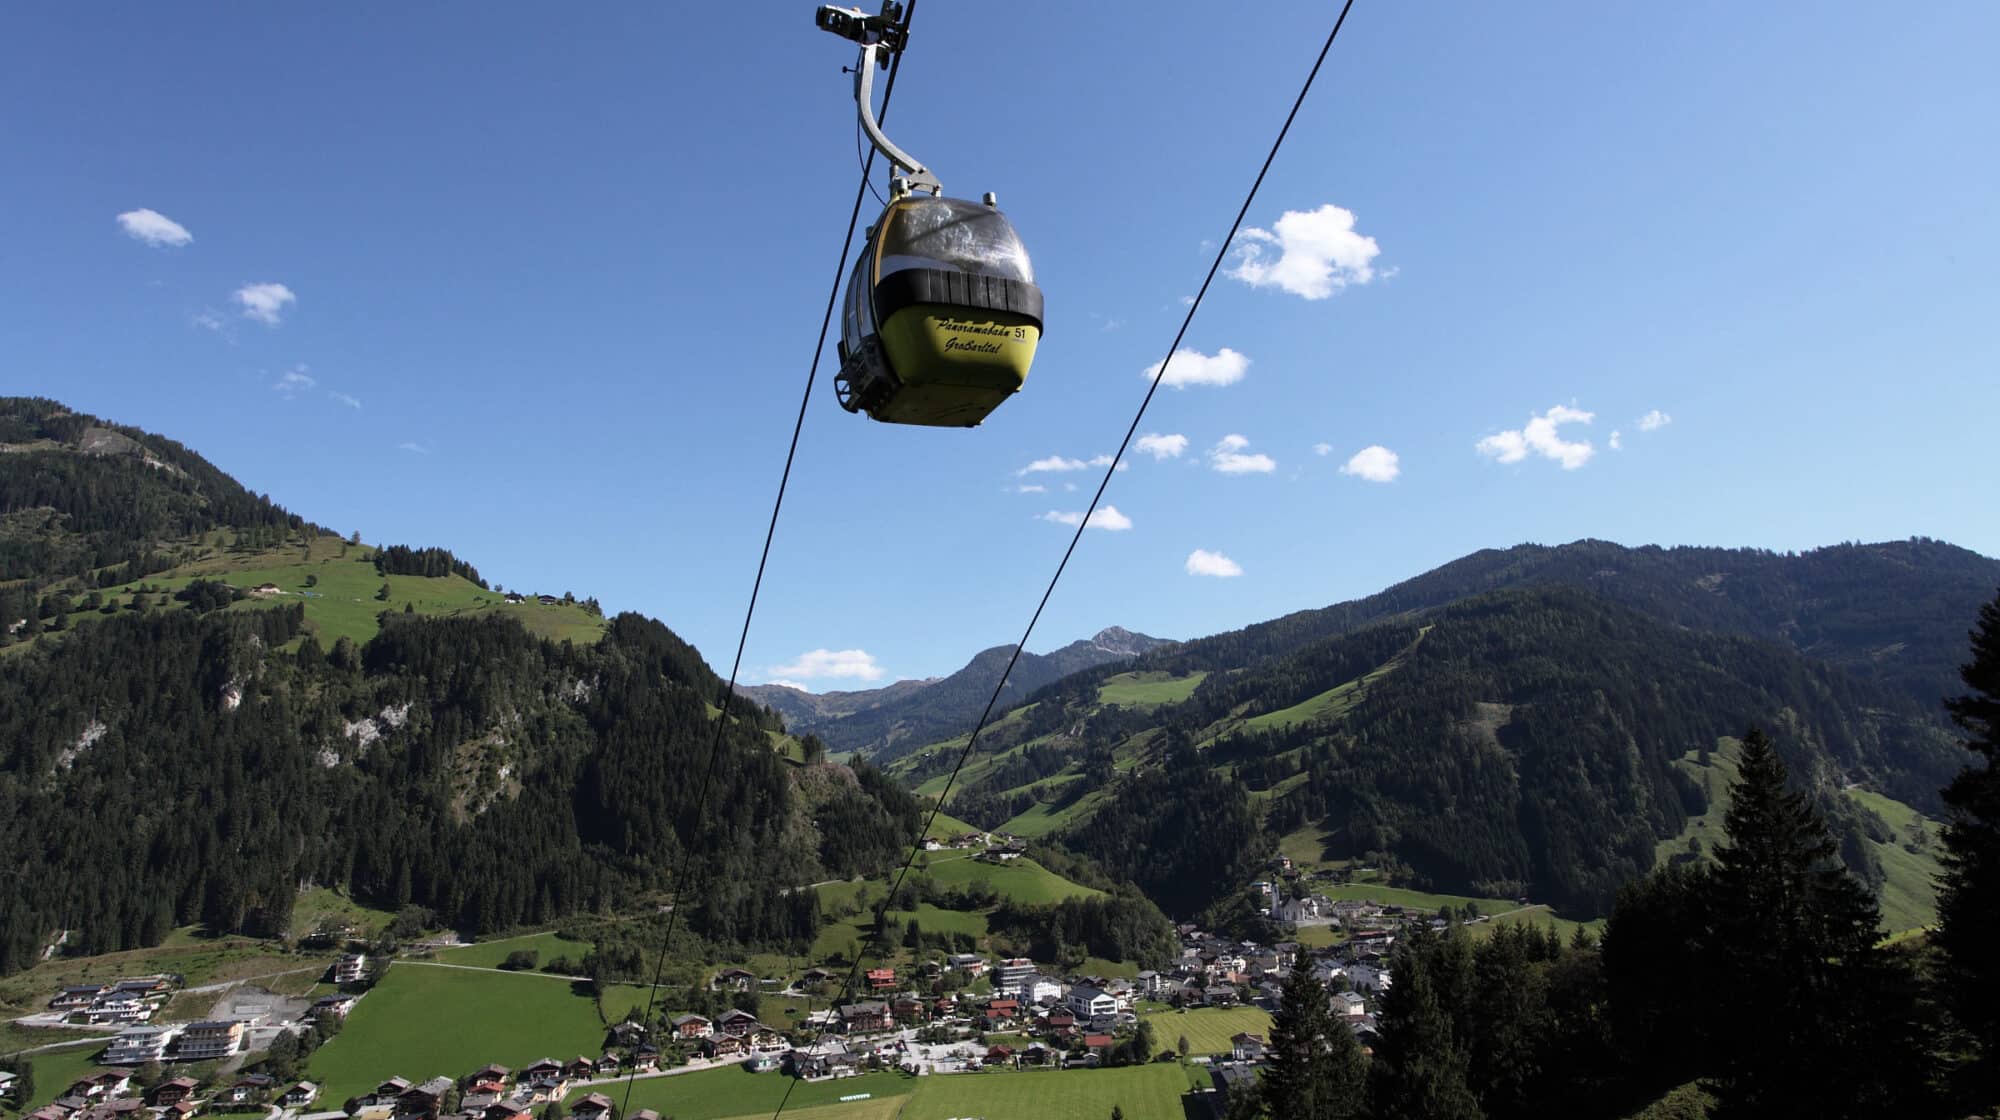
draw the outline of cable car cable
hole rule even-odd
[[[863,202],[871,185],[869,181],[875,154],[871,149],[863,167],[837,265],[766,532],[728,683],[722,694],[716,728],[695,805],[697,828],[707,801],[716,762],[729,719],[730,707],[783,503],[835,307],[839,299]],[[684,900],[681,895],[694,848],[686,844],[672,882],[672,903],[651,982],[642,1026],[651,1034],[653,1012],[671,941],[671,936]],[[892,57],[884,87],[881,115],[886,117],[902,58],[900,50]],[[636,1068],[628,1072],[620,1115],[628,1115]],[[905,35],[915,12],[916,0],[909,0],[901,25]]]
[[[1169,366],[1260,189],[1355,1],[1345,0],[1340,11],[1234,219],[1227,236],[1220,242],[1214,259],[1141,403],[1038,603],[998,682],[911,850],[911,856],[897,876],[885,900],[883,914],[888,914],[934,823],[943,810],[946,798],[988,723],[1009,678],[1065,570],[1158,389]],[[854,977],[860,972],[861,961],[855,961],[837,1003],[844,1005],[852,994]],[[772,1118],[778,1120],[799,1078],[795,1075]],[[877,923],[876,938],[886,937],[882,922]]]

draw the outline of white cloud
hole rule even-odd
[[[1186,449],[1189,441],[1184,434],[1160,434],[1150,433],[1140,436],[1135,445],[1137,451],[1150,454],[1157,460],[1179,457]]]
[[[1249,444],[1247,438],[1237,434],[1228,434],[1208,451],[1208,457],[1211,468],[1218,472],[1229,474],[1258,473],[1269,473],[1275,470],[1276,462],[1268,456],[1260,453],[1244,453]]]
[[[1088,528],[1112,531],[1122,531],[1131,529],[1133,525],[1131,519],[1117,510],[1115,506],[1105,505],[1090,514]],[[1050,511],[1040,515],[1040,519],[1073,527],[1083,522],[1085,515],[1081,512],[1066,512]]]
[[[806,680],[831,678],[873,681],[881,679],[885,674],[872,655],[861,649],[831,650],[822,648],[805,652],[790,664],[773,667],[769,672],[775,676]]]
[[[1614,429],[1610,434],[1608,441],[1608,445],[1611,450],[1616,451],[1622,450],[1622,431]]]
[[[155,247],[179,247],[191,243],[193,237],[185,227],[152,209],[144,208],[118,214],[116,220],[123,231],[133,238]]]
[[[1672,416],[1654,408],[1636,422],[1641,432],[1650,432],[1666,426],[1672,422]]]
[[[398,444],[398,449],[408,452],[425,455],[431,454],[431,449],[427,445],[413,441],[405,441]]]
[[[1322,457],[1329,455],[1333,449],[1332,445],[1325,442],[1320,442],[1313,445],[1313,451],[1315,455]]]
[[[1384,483],[1394,481],[1400,475],[1399,454],[1379,445],[1372,445],[1355,453],[1340,469],[1340,473],[1372,482]]]
[[[1110,466],[1113,462],[1113,455],[1101,454],[1087,460],[1071,458],[1055,455],[1036,460],[1015,472],[1017,477],[1034,473],[1065,472],[1083,470],[1089,468]],[[1117,468],[1122,471],[1128,466],[1121,462]]]
[[[205,310],[192,317],[191,324],[198,327],[212,331],[219,332],[224,331],[226,324],[220,316],[209,310]]]
[[[244,316],[272,326],[278,325],[282,314],[288,305],[296,302],[297,296],[283,283],[255,283],[246,285],[235,292],[233,298],[242,307]]]
[[[362,403],[358,398],[343,392],[329,390],[327,395],[336,402],[357,410],[361,409]]]
[[[1239,577],[1244,573],[1242,567],[1224,554],[1196,548],[1188,557],[1185,564],[1185,570],[1191,575],[1225,578]]]
[[[1025,484],[1016,486],[1012,488],[1014,492],[1026,494],[1029,493],[1042,493],[1046,492],[1047,487],[1039,484]]]
[[[1591,423],[1595,414],[1557,404],[1541,415],[1531,414],[1531,420],[1521,430],[1504,430],[1479,440],[1475,450],[1504,464],[1519,463],[1531,453],[1559,462],[1564,470],[1579,469],[1593,457],[1596,449],[1587,441],[1572,442],[1561,439],[1558,428],[1567,423]]]
[[[1178,389],[1191,385],[1225,386],[1242,380],[1250,360],[1245,355],[1225,347],[1212,356],[1190,349],[1177,349],[1167,362],[1155,364],[1142,371],[1142,377],[1149,380],[1159,376],[1163,365],[1167,368],[1161,384]]]
[[[1248,228],[1241,232],[1237,246],[1238,264],[1227,274],[1254,287],[1274,286],[1309,300],[1322,299],[1351,284],[1366,284],[1376,276],[1371,263],[1380,251],[1375,239],[1356,233],[1354,213],[1328,203],[1313,211],[1285,211],[1271,229]],[[1278,259],[1268,260],[1268,250],[1275,245]]]
[[[289,400],[313,388],[316,384],[316,380],[306,372],[306,367],[299,366],[282,374],[271,388]]]

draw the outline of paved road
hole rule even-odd
[[[607,1078],[585,1080],[572,1083],[572,1087],[590,1087],[619,1085],[629,1080],[640,1080],[658,1078],[721,1068],[747,1062],[752,1055],[745,1054],[716,1060],[696,1059],[686,1065],[664,1070]]]

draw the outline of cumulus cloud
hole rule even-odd
[[[1315,455],[1322,457],[1329,455],[1333,449],[1332,445],[1325,442],[1320,442],[1313,445],[1313,451]]]
[[[826,679],[857,679],[871,681],[880,680],[886,674],[872,655],[861,649],[832,650],[822,648],[805,652],[790,664],[773,667],[770,672],[773,676],[803,680]]]
[[[1353,212],[1328,203],[1312,211],[1285,211],[1271,229],[1249,228],[1240,232],[1236,248],[1238,263],[1227,274],[1254,287],[1276,287],[1309,300],[1324,299],[1343,287],[1369,283],[1375,275],[1372,263],[1381,250],[1375,240],[1356,232]]]
[[[296,302],[297,296],[283,283],[250,283],[235,291],[233,298],[241,308],[244,316],[271,326],[277,326],[287,306]]]
[[[1046,486],[1038,484],[1024,484],[1013,487],[1014,492],[1026,494],[1029,493],[1043,493],[1047,490]]]
[[[1558,404],[1540,415],[1533,414],[1522,430],[1504,430],[1479,440],[1475,447],[1478,452],[1505,464],[1520,462],[1531,453],[1559,462],[1564,470],[1573,470],[1582,467],[1594,456],[1596,450],[1589,441],[1565,441],[1558,432],[1562,425],[1572,423],[1588,424],[1594,420],[1594,414]]]
[[[1207,452],[1211,468],[1217,472],[1229,474],[1256,473],[1269,473],[1275,470],[1276,462],[1268,456],[1260,453],[1245,453],[1250,441],[1240,434],[1228,434]]]
[[[1340,469],[1340,473],[1372,482],[1384,483],[1394,481],[1400,474],[1399,455],[1381,445],[1372,445],[1354,453]]]
[[[120,227],[128,236],[154,247],[182,247],[194,240],[191,233],[179,223],[149,208],[142,208],[118,214],[116,219]]]
[[[1179,457],[1186,449],[1189,441],[1184,434],[1158,434],[1148,433],[1140,436],[1135,445],[1137,451],[1150,454],[1157,460]]]
[[[414,441],[405,441],[398,444],[399,449],[407,452],[424,455],[431,454],[431,449],[427,445]]]
[[[294,398],[300,394],[310,390],[317,384],[316,379],[309,375],[303,365],[283,373],[271,387],[276,392],[288,399]]]
[[[1133,525],[1131,519],[1117,510],[1115,506],[1105,505],[1090,514],[1087,528],[1111,531],[1122,531],[1131,529]],[[1067,512],[1050,511],[1039,516],[1043,520],[1074,527],[1084,522],[1084,514],[1080,511]]]
[[[357,398],[347,393],[329,390],[327,395],[335,401],[348,407],[358,410],[362,407],[362,402]]]
[[[1177,349],[1166,362],[1153,364],[1142,371],[1142,377],[1149,380],[1161,375],[1162,365],[1166,368],[1160,383],[1178,389],[1193,385],[1226,386],[1242,380],[1250,360],[1243,354],[1225,347],[1212,356],[1190,349]]]
[[[1243,575],[1242,567],[1224,554],[1196,548],[1188,557],[1185,564],[1185,570],[1191,575],[1221,578],[1231,578]]]
[[[224,332],[226,325],[224,320],[212,311],[206,309],[192,317],[191,325],[216,332]]]
[[[1622,431],[1614,429],[1610,434],[1608,440],[1608,445],[1611,450],[1616,451],[1622,450]]]
[[[1641,432],[1651,432],[1668,425],[1672,422],[1672,417],[1658,409],[1653,409],[1636,421]]]

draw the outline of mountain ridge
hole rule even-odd
[[[737,692],[780,713],[792,734],[814,734],[836,750],[855,751],[882,762],[899,756],[899,746],[924,741],[939,728],[975,719],[989,698],[1015,647],[1008,644],[982,649],[951,675],[916,681],[900,681],[876,690],[814,694],[786,685],[738,686]],[[1003,697],[1021,697],[1064,676],[1169,647],[1175,643],[1113,625],[1043,654],[1024,653],[1009,676]]]

